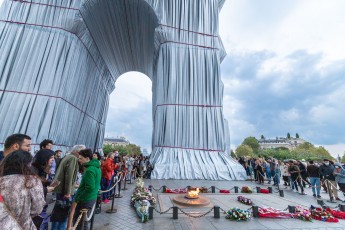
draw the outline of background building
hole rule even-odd
[[[130,142],[124,137],[119,137],[115,138],[104,138],[103,145],[103,146],[106,145],[112,145],[113,147],[118,146],[126,146],[130,144]]]
[[[281,137],[277,137],[274,139],[265,139],[267,138],[259,139],[257,140],[260,145],[260,148],[263,149],[268,149],[268,148],[272,149],[282,147],[284,147],[290,150],[294,149],[301,144],[302,144],[306,141],[300,138],[289,138]]]

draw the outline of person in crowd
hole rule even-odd
[[[52,150],[53,148],[53,141],[49,139],[44,139],[40,144],[40,149],[47,149]]]
[[[93,159],[97,159],[100,163],[101,166],[101,161],[102,157],[100,153],[98,152],[94,152],[93,155]]]
[[[111,181],[113,177],[116,167],[118,167],[118,164],[115,164],[114,161],[115,153],[109,153],[107,159],[102,163],[101,170],[102,174],[101,185],[101,189],[104,191],[109,189],[111,185]],[[102,194],[102,200],[104,203],[108,203],[109,201],[108,196],[109,198],[110,192],[108,192]]]
[[[289,172],[291,176],[292,182],[298,193],[298,186],[300,187],[301,191],[300,195],[307,195],[304,193],[304,189],[301,182],[300,171],[298,164],[296,161],[291,160],[289,161],[289,165],[288,172]]]
[[[320,191],[321,190],[320,175],[319,167],[316,165],[315,165],[313,160],[311,160],[310,162],[309,160],[309,165],[307,167],[307,173],[310,179],[310,181],[312,188],[313,196],[319,198],[321,198]]]
[[[278,161],[276,159],[272,158],[271,157],[270,167],[271,175],[273,179],[273,185],[278,186],[280,180],[279,176],[280,177]]]
[[[2,156],[0,156],[0,163],[1,161],[1,160],[12,152],[17,150],[21,150],[29,152],[31,151],[31,137],[27,135],[23,134],[12,134],[6,138],[4,145],[4,151],[2,152]]]
[[[307,167],[304,162],[303,162],[300,160],[297,161],[297,162],[300,169],[300,173],[302,181],[303,186],[305,189],[307,183],[308,184],[311,186],[311,184],[308,180]]]
[[[43,186],[40,180],[31,169],[30,165],[32,161],[32,157],[29,152],[21,150],[16,150],[7,155],[0,164],[0,195],[3,199],[5,207],[22,228],[20,229],[31,230],[37,230],[31,217],[37,216],[41,213],[45,203]]]
[[[255,182],[256,181],[258,181],[258,177],[257,166],[257,160],[256,162],[257,159],[256,158],[252,158],[251,161],[251,165],[253,169],[254,175]]]
[[[57,169],[62,159],[61,157],[62,155],[62,151],[60,150],[56,150],[54,153],[54,161],[53,165],[55,166],[52,167],[53,169],[51,173],[53,174],[53,178],[55,176],[56,172]]]
[[[283,162],[281,166],[280,167],[280,168],[282,175],[284,183],[284,185],[287,186],[285,187],[290,186],[290,182],[289,175],[290,175],[288,171],[288,166],[287,162]]]
[[[132,173],[133,169],[134,159],[130,153],[126,162],[126,163],[128,170],[127,178],[126,178],[129,182],[132,178]]]
[[[73,222],[75,223],[79,217],[81,209],[86,209],[91,210],[97,199],[97,196],[101,179],[101,172],[99,163],[98,159],[93,159],[93,154],[91,149],[84,149],[79,152],[79,162],[85,169],[80,185],[75,195],[72,206],[70,219],[71,220],[73,216]],[[84,229],[87,230],[87,222],[85,221],[84,225]],[[72,226],[70,220],[68,226],[67,229]],[[81,229],[80,223],[76,229]]]
[[[340,162],[339,164],[338,162],[334,164],[335,170],[333,174],[334,174],[335,178],[336,181],[340,189],[343,193],[344,197],[345,195],[345,170],[342,166]]]
[[[272,183],[271,182],[271,178],[270,163],[270,159],[266,159],[268,160],[264,160],[263,166],[265,170],[267,179],[268,180],[268,184]]]
[[[50,185],[48,177],[52,163],[54,162],[54,153],[52,150],[48,149],[40,149],[36,154],[32,163],[32,169],[37,176],[41,180],[44,191],[44,196],[46,200],[47,193],[52,191],[54,187],[47,187]],[[45,205],[40,215],[33,218],[36,227],[40,230],[48,230],[49,216],[47,212],[48,206],[49,205]]]
[[[323,178],[324,182],[325,183],[327,187],[327,191],[329,192],[331,197],[336,200],[340,201],[342,200],[338,197],[337,186],[335,179],[334,173],[335,169],[334,165],[327,159],[324,159],[324,161],[322,165],[320,167],[320,174]]]
[[[66,229],[68,213],[71,206],[72,199],[72,195],[74,194],[78,171],[79,171],[78,159],[80,151],[86,148],[84,145],[77,145],[72,148],[71,153],[63,158],[58,168],[57,169],[56,174],[54,180],[60,182],[58,186],[56,187],[54,191],[56,194],[56,201],[51,217],[52,226],[52,230],[64,230]]]
[[[256,167],[258,175],[257,174],[258,182],[259,184],[263,184],[264,182],[264,169],[260,160],[258,158],[256,161]]]

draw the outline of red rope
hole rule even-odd
[[[55,96],[44,94],[34,93],[30,92],[26,92],[10,90],[1,90],[0,88],[0,92],[6,92],[13,93],[24,94],[29,95],[42,96],[53,98],[60,99],[64,101],[80,111],[94,120],[103,125],[103,123],[99,121],[87,113],[70,102],[63,98],[59,96]]]
[[[214,37],[218,37],[218,36],[210,34],[203,33],[189,30],[176,27],[168,25],[162,24],[158,24],[161,26],[162,26],[175,29],[188,32],[194,33],[206,36]]]
[[[156,145],[155,147],[167,148],[180,149],[195,150],[207,151],[214,152],[225,152],[222,150],[214,150],[210,149],[196,148],[188,148],[182,147],[170,146],[166,146]]]
[[[157,104],[157,108],[159,106],[185,106],[190,107],[188,106],[193,107],[222,107],[224,106],[216,105],[206,105],[190,104],[159,104],[158,106]]]

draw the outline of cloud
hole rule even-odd
[[[345,97],[344,93],[345,89],[345,64],[345,59],[325,64],[323,53],[311,53],[306,50],[298,50],[284,56],[272,52],[262,51],[242,52],[229,54],[222,64],[222,78],[224,82],[224,108],[225,117],[229,120],[233,144],[238,145],[246,136],[254,136],[258,137],[262,134],[267,137],[285,136],[288,131],[292,134],[299,133],[301,137],[315,144],[328,145],[339,143],[345,143],[345,138],[341,133],[345,126]]]
[[[110,137],[124,136],[131,142],[144,148],[151,149],[152,125],[152,82],[146,75],[136,72],[128,72],[128,73],[121,75],[116,82],[116,88],[110,96],[110,105],[107,118],[105,136]]]

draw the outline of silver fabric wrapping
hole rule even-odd
[[[98,149],[102,147],[105,124],[109,101],[109,94],[114,90],[117,77],[129,71],[138,71],[144,73],[152,80],[153,127],[151,160],[155,167],[151,178],[164,179],[190,179],[235,180],[245,179],[245,170],[229,156],[230,137],[227,123],[224,118],[222,105],[223,87],[220,76],[220,63],[226,55],[218,31],[218,14],[225,0],[87,0],[83,1],[65,0],[37,0],[29,1],[5,0],[0,10],[0,118],[3,124],[0,134],[0,144],[10,134],[18,132],[26,133],[32,137],[34,145],[46,138],[51,138],[61,148],[67,149],[75,144],[84,144],[88,147]]]

